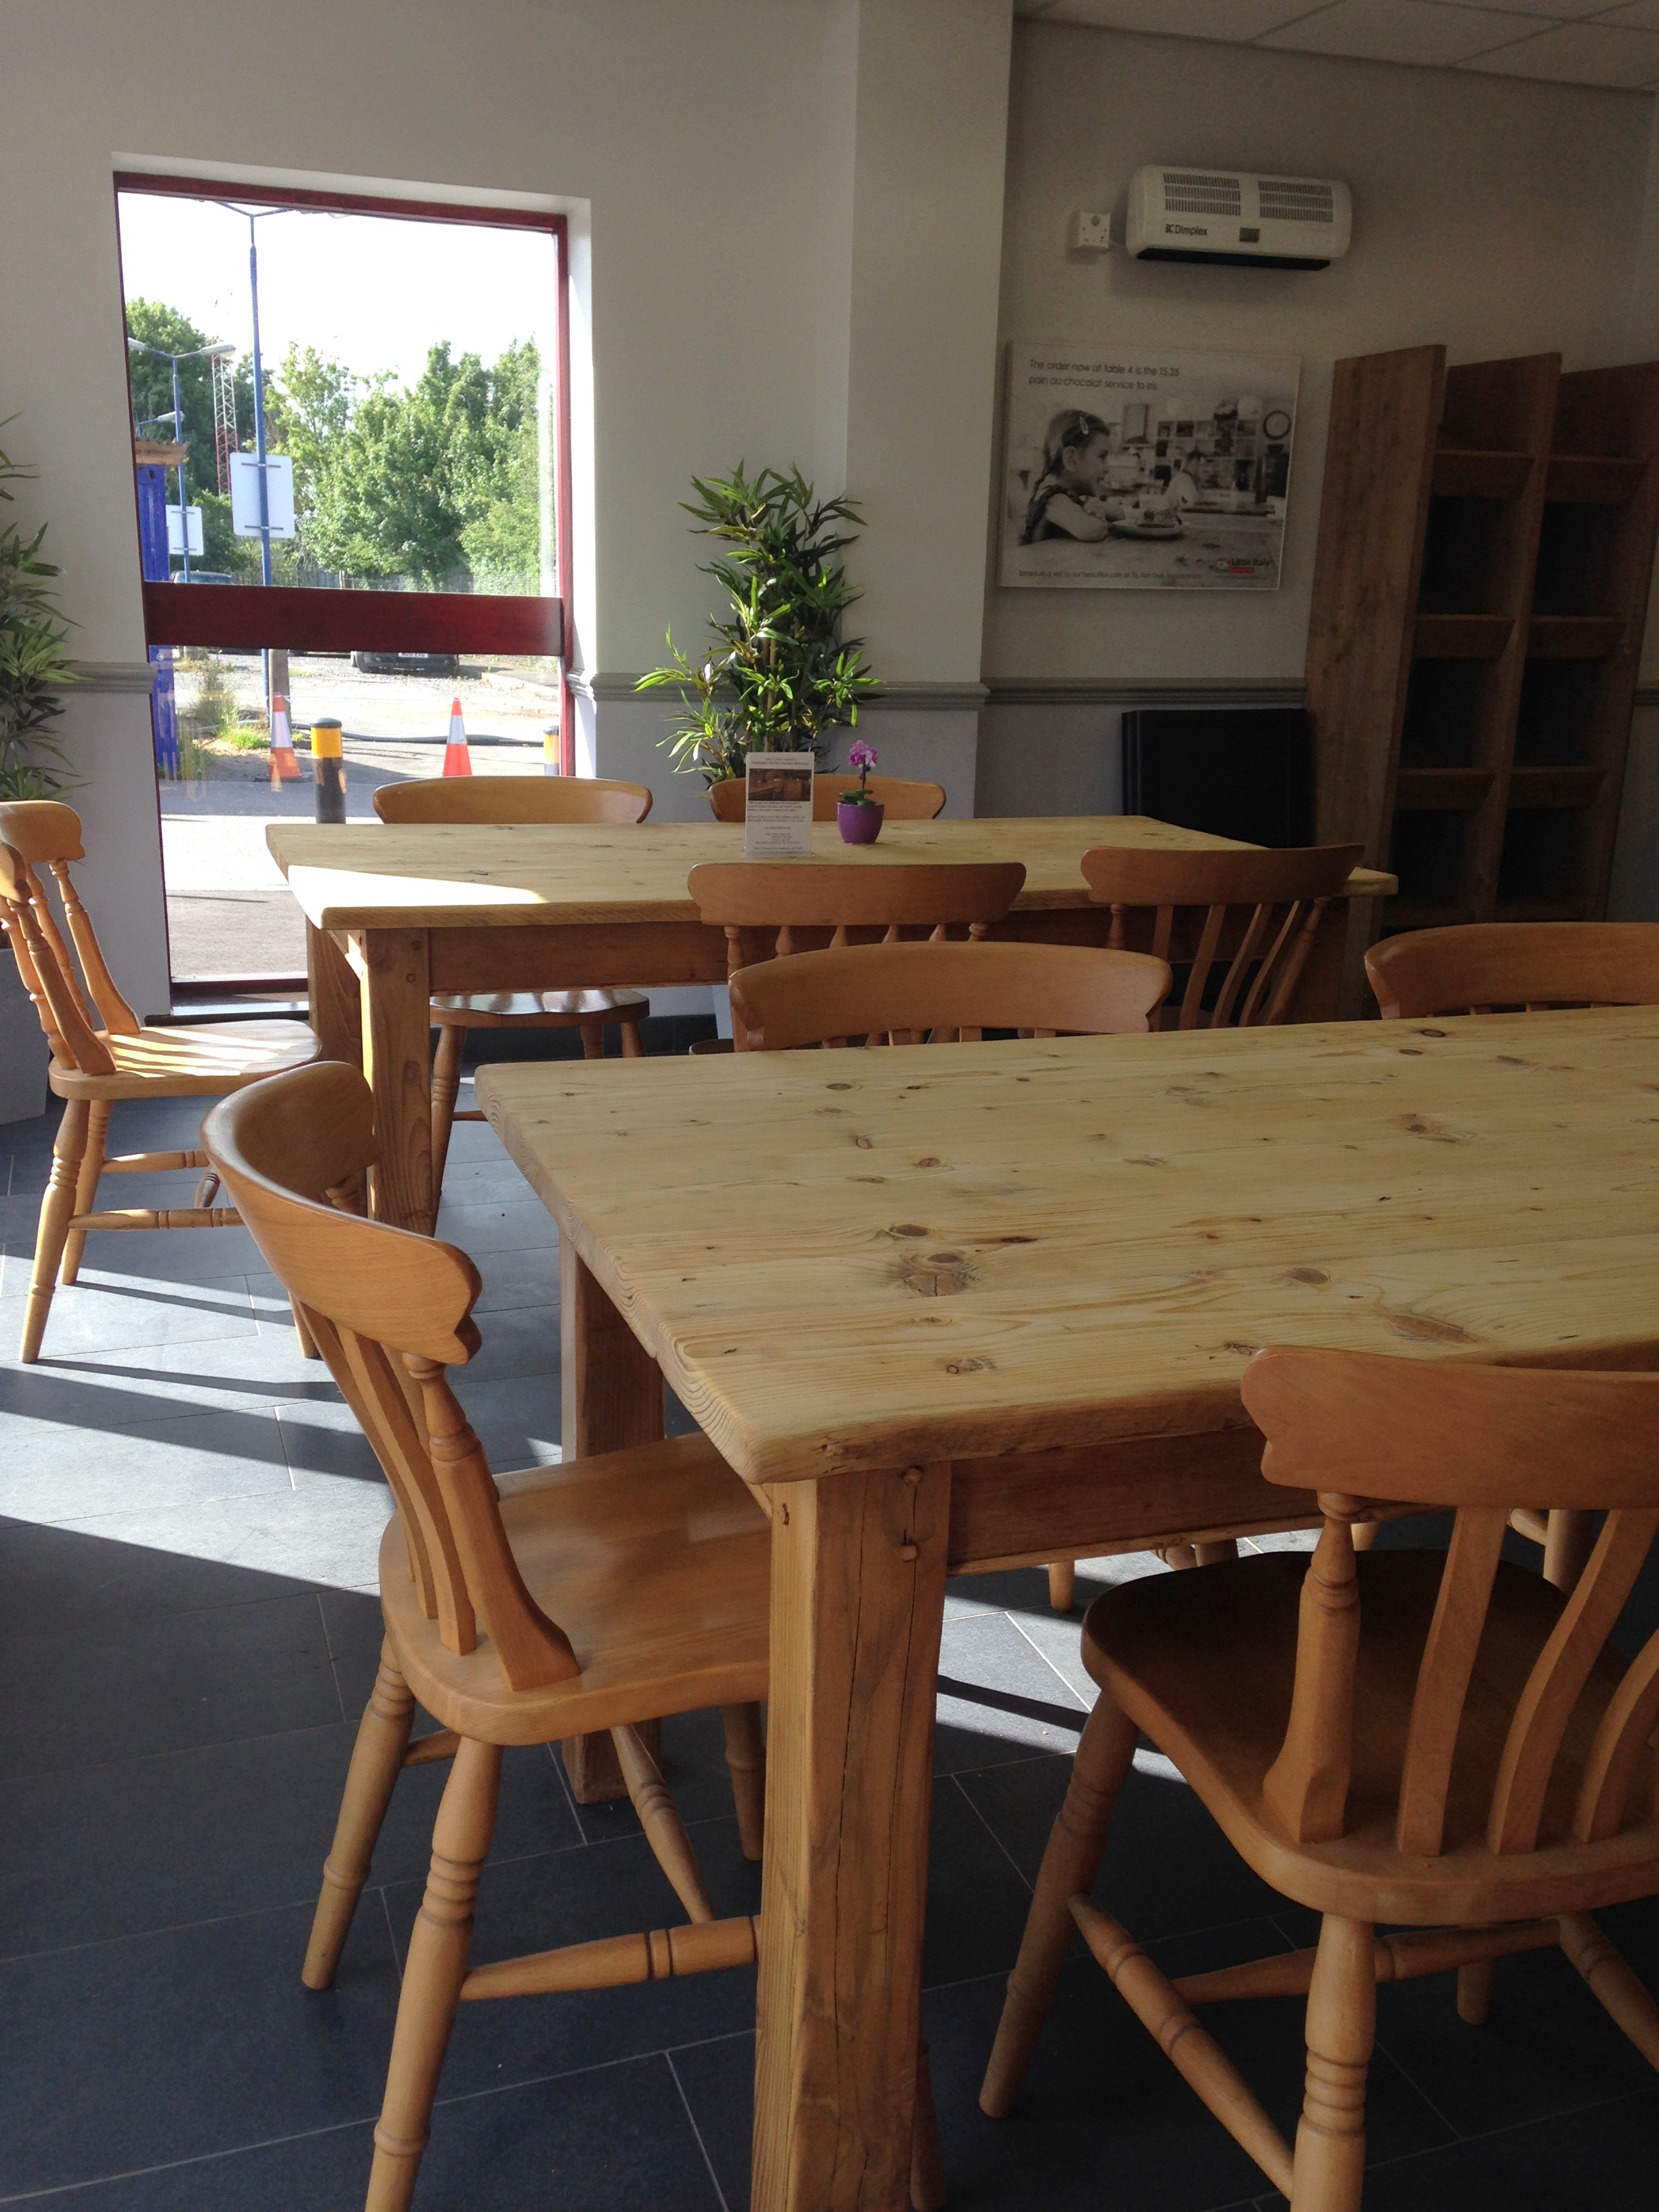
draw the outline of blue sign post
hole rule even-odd
[[[167,507],[166,470],[161,465],[143,464],[136,467],[142,573],[145,581],[167,580],[170,573]],[[150,646],[148,657],[155,671],[151,694],[153,741],[158,772],[167,780],[177,780],[179,773],[179,738],[173,648],[169,646]]]

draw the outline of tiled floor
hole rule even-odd
[[[370,1577],[387,1493],[329,1382],[298,1356],[283,1302],[244,1231],[95,1238],[81,1288],[58,1295],[39,1368],[0,1367],[0,2202],[88,2212],[349,2212],[361,2204],[404,1942],[418,1901],[441,1768],[403,1778],[337,1989],[309,1995],[298,1973],[319,1868],[380,1638]],[[1034,1874],[1085,1707],[1075,1623],[1055,1620],[1036,1571],[955,1584],[945,1636],[925,2006],[954,2207],[1184,2212],[1281,2202],[1192,2097],[1091,1964],[1074,1961],[1017,2117],[991,2124],[974,2100]],[[737,2211],[747,2203],[753,1980],[733,1973],[647,1989],[463,2008],[416,2203],[422,2212]],[[1384,1990],[1370,2100],[1369,2212],[1651,2210],[1659,2185],[1659,2087],[1559,1957],[1549,1953],[1506,1962],[1491,2027],[1461,2027],[1444,1980]],[[459,1129],[441,1226],[480,1263],[484,1350],[458,1388],[498,1469],[556,1456],[556,1273],[551,1224],[484,1128]],[[509,1755],[500,1828],[480,1897],[477,1955],[485,1959],[678,1917],[628,1809],[575,1808],[545,1750]],[[1307,1940],[1305,1917],[1246,1874],[1164,1762],[1144,1752],[1119,1817],[1099,1893],[1173,1971],[1240,1960]],[[738,1856],[715,1722],[697,1716],[667,1726],[670,1775],[721,1911],[752,1909],[758,1880]],[[0,1131],[0,1340],[15,1343],[51,1125]],[[1266,2003],[1219,2008],[1210,2020],[1283,2125],[1301,2095],[1298,2007]],[[189,1143],[191,1107],[117,1108],[121,1148]],[[1638,1966],[1659,1985],[1659,1912],[1644,1905],[1604,1916]]]

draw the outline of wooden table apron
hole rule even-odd
[[[1279,1340],[1535,1364],[1659,1365],[1659,1012],[1627,1011],[888,1052],[633,1063],[625,1071],[502,1065],[480,1076],[480,1097],[506,1145],[558,1218],[567,1274],[567,1450],[629,1442],[653,1416],[659,1369],[773,1512],[772,1693],[752,2206],[762,2212],[902,2212],[907,2195],[937,1662],[946,1574],[1078,1552],[1137,1547],[1182,1531],[1312,1518],[1312,1498],[1265,1485],[1237,1378],[1257,1343]]]
[[[427,1006],[431,993],[617,986],[644,988],[724,983],[728,969],[724,932],[702,924],[684,886],[698,861],[742,857],[738,825],[338,826],[277,823],[267,829],[267,843],[306,911],[313,1018],[328,1056],[362,1061],[374,1090],[383,1158],[371,1181],[376,1215],[424,1231],[433,1222]],[[832,824],[815,825],[813,857],[881,867],[914,860],[1024,860],[1029,879],[1018,903],[991,935],[1057,943],[1104,944],[1110,925],[1108,910],[1091,905],[1079,866],[1084,851],[1100,844],[1172,849],[1237,848],[1237,842],[1135,816],[894,823],[874,848],[847,848]],[[1322,931],[1297,988],[1297,1018],[1322,1019],[1337,1012],[1347,933],[1346,915]],[[1393,878],[1359,869],[1350,884],[1350,899],[1362,902],[1393,889]],[[771,955],[769,933],[745,933],[745,954],[757,960]],[[1151,915],[1130,916],[1130,943],[1150,941]],[[813,932],[796,933],[802,950],[817,941]]]

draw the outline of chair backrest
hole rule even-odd
[[[1279,1347],[1257,1353],[1243,1372],[1243,1403],[1268,1440],[1262,1470],[1270,1481],[1316,1490],[1325,1522],[1304,1592],[1291,1718],[1266,1796],[1291,1834],[1308,1843],[1343,1835],[1352,1749],[1355,1669],[1361,1628],[1351,1522],[1368,1498],[1457,1509],[1455,1522],[1418,1674],[1396,1814],[1396,1848],[1431,1858],[1442,1851],[1471,1686],[1482,1712],[1509,1716],[1492,1770],[1464,1776],[1463,1798],[1478,1782],[1488,1846],[1498,1854],[1525,1853],[1550,1840],[1596,1845],[1655,1817],[1648,1741],[1659,1718],[1659,1634],[1653,1637],[1613,1692],[1597,1663],[1659,1528],[1659,1375],[1492,1367]],[[1539,1649],[1481,1642],[1510,1508],[1540,1498],[1565,1508],[1607,1509],[1591,1560]],[[1633,1804],[1632,1785],[1646,1761],[1649,1787]]]
[[[730,980],[733,1030],[750,1051],[843,1044],[858,1036],[869,1043],[977,1041],[984,1029],[1012,1029],[1036,1037],[1145,1031],[1149,1011],[1167,995],[1170,980],[1165,963],[1138,953],[1016,942],[944,943],[926,942],[818,950],[742,969]]]
[[[388,823],[459,823],[499,826],[553,823],[633,823],[643,821],[652,810],[653,794],[648,787],[626,781],[595,778],[489,775],[423,778],[380,786],[372,795],[379,819]]]
[[[929,781],[872,775],[864,786],[870,797],[882,804],[887,820],[929,820],[938,817],[946,801],[945,788]],[[838,775],[816,775],[813,781],[812,819],[816,822],[834,821],[841,793],[857,787],[857,771],[843,771]],[[708,790],[711,808],[718,821],[739,823],[746,820],[746,780],[739,776],[714,783]]]
[[[34,800],[0,804],[0,918],[54,1056],[61,1065],[90,1074],[111,1073],[114,1063],[103,1036],[137,1035],[141,1024],[112,981],[90,920],[70,877],[69,862],[84,858],[80,819],[73,809],[60,801]],[[56,884],[80,966],[79,977],[38,872],[44,866]]]
[[[951,927],[965,925],[972,940],[1006,914],[1024,884],[1024,864],[823,862],[796,860],[700,864],[688,876],[688,889],[705,923],[723,927],[726,940],[728,977],[754,961],[816,948],[797,945],[796,932],[829,933],[831,947],[847,946],[851,931],[882,933],[881,942],[898,943],[904,927],[927,929],[935,940],[944,941]],[[771,936],[744,951],[744,930]]]
[[[526,1691],[580,1673],[566,1635],[542,1613],[523,1583],[501,1520],[497,1494],[485,1456],[447,1381],[445,1367],[469,1360],[481,1340],[470,1316],[482,1284],[471,1259],[455,1247],[344,1210],[351,1188],[376,1156],[370,1091],[360,1073],[339,1062],[321,1062],[247,1086],[216,1106],[204,1121],[203,1145],[265,1260],[303,1315],[330,1370],[368,1437],[395,1496],[420,1601],[449,1651],[471,1652],[486,1636],[510,1688]]]
[[[1659,923],[1481,923],[1437,928],[1390,937],[1372,946],[1365,956],[1366,970],[1383,1019],[1509,1009],[1531,1011],[1572,1006],[1659,1005]]]
[[[1342,890],[1364,848],[1354,845],[1300,848],[1182,850],[1098,848],[1084,854],[1081,865],[1093,902],[1111,906],[1110,945],[1120,947],[1125,941],[1125,916],[1132,908],[1156,909],[1152,951],[1158,957],[1190,958],[1188,982],[1173,1020],[1167,1010],[1161,1026],[1182,1030],[1276,1024],[1284,1021],[1331,900]],[[1182,909],[1203,909],[1195,942],[1188,948],[1175,944],[1175,917]],[[1218,987],[1209,1008],[1203,1004],[1218,968]],[[1228,928],[1230,914],[1236,914],[1237,942]]]

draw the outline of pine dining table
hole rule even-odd
[[[485,1068],[477,1084],[489,1120],[556,1221],[562,1249],[566,1455],[638,1442],[660,1431],[663,1377],[771,1516],[773,1559],[768,1795],[758,1998],[753,2212],[902,2212],[908,2201],[936,1678],[946,1576],[1317,1521],[1315,1498],[1266,1485],[1238,1382],[1260,1345],[1325,1345],[1430,1359],[1635,1368],[1659,1366],[1659,1009],[1625,1009],[1206,1032]]]
[[[370,1179],[376,1216],[422,1231],[434,1217],[429,1089],[429,1001],[432,993],[724,984],[728,966],[722,930],[703,924],[685,886],[690,869],[702,862],[742,859],[743,826],[710,822],[694,824],[269,824],[266,843],[306,916],[311,1012],[325,1056],[361,1062],[374,1090],[381,1161]],[[814,825],[812,859],[881,867],[919,860],[1023,861],[1027,882],[1011,915],[989,934],[1060,943],[1105,943],[1110,915],[1092,904],[1079,865],[1085,851],[1099,845],[1191,849],[1235,848],[1237,842],[1141,817],[1078,817],[893,822],[873,847],[847,848],[832,823]],[[1304,1020],[1335,1015],[1348,930],[1326,927],[1300,979],[1293,1014]],[[1395,879],[1376,870],[1355,869],[1346,890],[1349,904],[1389,895]]]

